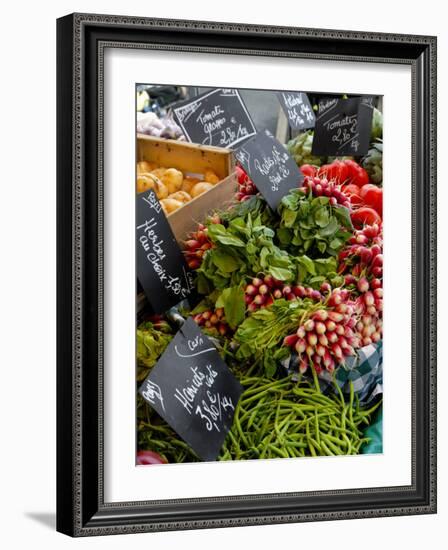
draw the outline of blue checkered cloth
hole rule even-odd
[[[356,356],[348,357],[345,364],[336,369],[335,374],[332,374],[324,370],[319,376],[320,385],[323,392],[336,391],[333,385],[335,379],[343,393],[349,396],[350,392],[350,380],[353,384],[354,390],[358,397],[361,407],[374,402],[378,396],[381,396],[383,392],[383,351],[382,340],[380,342],[366,346],[358,350]],[[281,363],[288,373],[297,372],[298,364],[298,356],[294,353]],[[308,370],[304,375],[311,378],[311,374]]]
[[[335,378],[343,393],[349,395],[350,391],[350,381],[352,381],[355,393],[357,394],[361,405],[367,405],[376,400],[377,396],[383,395],[383,348],[382,341],[377,343],[369,345],[359,349],[356,356],[348,357],[345,365],[337,369]],[[333,376],[325,370],[320,374],[320,378],[322,391],[326,391],[333,383]]]

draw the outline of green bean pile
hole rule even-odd
[[[362,428],[369,424],[371,415],[380,403],[367,410],[362,410],[351,386],[349,402],[345,402],[344,397],[339,387],[335,384],[336,392],[325,395],[318,389],[318,384],[303,380],[299,383],[292,381],[290,377],[274,381],[257,377],[247,377],[239,381],[246,388],[236,408],[233,424],[223,447],[220,460],[258,459],[358,454],[362,445],[370,440],[363,436]]]
[[[335,391],[327,395],[320,391],[317,380],[313,382],[303,379],[299,382],[293,381],[290,377],[274,380],[258,376],[247,376],[240,379],[244,391],[236,407],[233,425],[227,436],[217,460],[227,460],[258,459],[359,454],[362,445],[368,442],[369,438],[363,436],[363,429],[369,425],[371,414],[380,406],[380,401],[369,409],[362,409],[354,392],[352,383],[349,397],[347,403],[340,389],[335,383]],[[139,448],[157,452],[170,463],[192,462],[200,460],[187,444],[178,437],[174,430],[147,405],[139,410]]]

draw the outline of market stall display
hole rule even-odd
[[[381,434],[381,428],[365,432],[372,423],[381,421],[382,365],[383,257],[381,112],[374,110],[370,148],[365,156],[333,157],[312,155],[314,130],[304,130],[277,151],[277,144],[257,165],[259,174],[249,174],[237,159],[247,160],[248,151],[253,162],[254,149],[249,141],[239,152],[138,136],[137,192],[155,191],[193,275],[197,300],[179,303],[176,309],[156,318],[149,309],[137,329],[137,386],[151,378],[151,371],[163,357],[184,319],[192,319],[209,338],[243,389],[216,460],[234,460],[356,454],[381,447],[381,441],[372,446],[372,433]],[[198,461],[198,455],[139,393],[137,420],[139,464]],[[265,186],[274,179],[280,193],[278,206],[271,207]],[[291,187],[291,156],[300,171]],[[207,420],[222,413],[209,405]],[[193,414],[197,398],[196,389],[191,396]],[[288,188],[281,188],[282,177],[288,180]],[[271,171],[273,164],[281,176]]]

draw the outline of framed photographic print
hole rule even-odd
[[[436,512],[436,161],[436,39],[431,37],[79,14],[58,19],[58,478],[57,529],[65,534],[79,536],[429,513]]]

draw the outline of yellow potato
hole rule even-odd
[[[137,174],[148,173],[152,171],[153,170],[158,168],[158,164],[154,162],[146,161],[141,161],[137,163]]]
[[[151,172],[153,175],[159,178],[161,178],[164,174],[166,172],[166,168],[162,167],[158,167],[160,168],[153,169]]]
[[[169,195],[169,198],[173,199],[178,200],[183,203],[189,202],[191,199],[191,195],[186,192],[181,190],[176,192]]]
[[[175,211],[183,206],[183,203],[177,200],[170,198],[166,198],[159,201],[165,214],[169,214]]]
[[[194,198],[210,190],[213,186],[212,184],[204,181],[205,182],[200,182],[194,185],[191,191],[191,196]]]
[[[183,181],[183,175],[180,171],[173,168],[168,168],[161,177],[162,182],[167,186],[169,194],[173,193],[181,189]]]
[[[186,176],[183,180],[182,187],[181,185],[181,190],[182,190],[190,194],[193,186],[200,181],[202,181],[198,178],[194,178],[189,176]]]
[[[137,177],[137,193],[141,193],[146,191],[150,189],[153,189],[157,195],[158,199],[165,199],[168,195],[168,190],[164,184],[155,176],[151,174],[142,174]]]
[[[213,170],[209,169],[208,169],[205,171],[204,178],[205,181],[214,185],[220,181],[219,177],[216,174]]]

